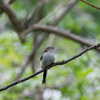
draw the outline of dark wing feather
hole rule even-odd
[[[42,60],[43,56],[43,54],[40,58],[40,62]]]

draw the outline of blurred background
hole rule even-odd
[[[72,57],[80,52],[85,48],[92,45],[92,44],[96,44],[100,42],[100,10],[99,10],[88,5],[80,0],[0,0],[0,88],[14,81],[28,76],[37,71],[41,69],[39,64],[41,55],[43,52],[44,48],[51,45],[55,46],[56,60],[55,62],[65,60]],[[100,100],[100,61],[100,51],[92,50],[87,53],[76,59],[66,64],[60,66],[56,66],[48,71],[47,81],[46,85],[42,85],[42,73],[33,78],[15,86],[14,86],[7,90],[0,92],[0,100]],[[49,26],[47,25],[55,26],[61,29],[72,32],[74,35],[79,37],[82,42],[76,41],[72,38],[55,35],[53,33],[49,34],[46,32],[38,31],[34,31],[30,32],[25,38],[24,43],[21,37],[19,37],[22,32],[36,23],[38,23]],[[85,0],[96,6],[100,6],[100,0]],[[88,40],[88,44],[84,42]]]

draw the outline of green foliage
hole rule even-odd
[[[89,51],[89,52],[76,59],[72,61],[67,64],[61,66],[57,66],[53,68],[48,71],[47,82],[46,86],[43,86],[41,83],[42,78],[42,74],[39,75],[23,83],[13,87],[11,87],[11,89],[6,91],[0,92],[0,100],[33,100],[33,99],[35,95],[33,92],[32,96],[26,94],[36,91],[39,87],[39,89],[43,88],[47,86],[47,90],[49,87],[53,93],[53,88],[51,87],[57,86],[59,86],[58,88],[55,87],[54,90],[58,90],[61,94],[61,98],[57,99],[60,100],[100,100],[100,69],[100,54],[94,51]],[[32,40],[35,34],[31,35],[33,34],[28,35],[25,44],[22,45],[17,34],[11,30],[12,28],[10,25],[9,21],[7,21],[7,28],[4,32],[0,33],[0,83],[0,87],[1,87],[8,84],[12,82],[21,68],[20,68],[25,58],[32,50],[33,44],[32,45]],[[80,1],[77,6],[68,13],[61,21],[58,26],[59,27],[70,30],[74,33],[82,37],[87,38],[88,38],[95,43],[99,42],[100,40],[100,15],[98,10],[87,5]],[[56,36],[53,44],[56,48],[56,61],[59,61],[67,59],[77,54],[84,49],[84,48],[77,43],[69,39]],[[27,15],[27,8],[26,8],[28,1],[30,6],[29,8],[28,6],[29,14],[34,9],[39,0],[16,0],[16,1],[12,6],[13,10],[15,11],[17,15],[20,19],[24,19]],[[68,0],[52,0],[43,7],[43,16],[45,16],[52,12],[56,7],[58,5],[63,2],[68,2]],[[39,49],[39,50],[36,56],[36,65],[40,66],[39,65],[39,60],[42,52],[46,45],[47,45],[48,39],[47,39]],[[32,74],[32,72],[31,67],[28,67],[26,71],[24,73],[22,77],[26,77]],[[51,23],[55,17],[55,13],[46,21],[49,23]],[[96,5],[100,4],[100,1],[92,1],[86,0]],[[4,21],[4,15],[2,15],[0,19],[0,21]],[[69,83],[62,87],[60,87],[63,83],[67,83],[68,82]],[[54,99],[49,99],[52,100],[56,100]]]

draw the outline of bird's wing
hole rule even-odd
[[[40,62],[42,60],[43,56],[43,54],[40,58]]]

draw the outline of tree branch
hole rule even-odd
[[[38,17],[39,17],[38,14],[38,12],[40,12],[45,2],[45,0],[40,0],[32,13],[26,20],[25,22],[24,22],[27,27],[29,23],[30,25],[30,23],[32,20],[32,18],[33,20],[35,16]]]
[[[8,3],[10,5],[16,1],[14,0],[9,0]],[[0,9],[0,16],[3,12],[4,11]]]
[[[69,5],[67,5],[60,15],[54,19],[54,21],[49,25],[53,26],[51,25],[56,26],[67,13],[77,4],[78,0],[72,0],[71,4],[70,2]],[[21,40],[22,43],[25,42],[25,36],[21,36],[24,35],[20,33],[20,37],[22,41]],[[41,19],[38,23],[39,25],[41,23]],[[31,27],[30,25],[27,29],[31,28]]]
[[[59,22],[70,10],[77,4],[78,0],[72,0],[72,2],[68,5],[67,5],[61,14],[55,19],[54,23],[50,24],[53,25],[54,25],[54,26],[58,24]]]
[[[0,0],[0,9],[4,11],[8,16],[12,23],[14,28],[15,28],[17,32],[21,32],[24,28],[23,24],[21,22],[17,17],[15,13],[13,11],[8,4],[4,3],[4,1],[2,0]]]
[[[96,5],[91,4],[84,0],[80,0],[83,2],[95,8],[100,10],[100,7],[94,6]]]
[[[28,34],[28,33],[34,30],[35,31],[40,31],[47,32],[47,34],[50,33],[61,36],[65,38],[68,38],[73,40],[74,41],[79,43],[83,45],[90,46],[95,44],[91,42],[87,39],[86,39],[74,34],[67,30],[61,29],[57,27],[52,26],[48,26],[35,24],[35,25],[30,27],[21,33],[21,37],[22,39],[25,37],[22,37]],[[95,50],[100,51],[100,49],[97,49]]]
[[[32,78],[45,71],[46,70],[58,65],[62,65],[66,64],[71,61],[81,56],[85,53],[92,49],[96,49],[100,47],[100,44],[96,44],[98,45],[93,45],[88,48],[87,48],[78,54],[66,60],[65,60],[58,62],[52,64],[48,66],[44,69],[39,70],[41,71],[36,72],[31,75],[20,80],[18,80],[7,85],[1,88],[0,87],[0,91],[6,90],[7,89],[13,86],[23,82]]]

